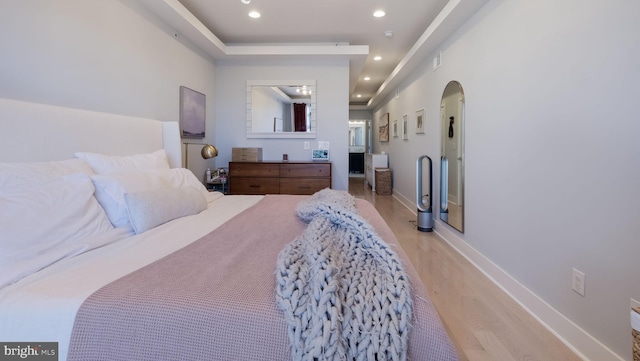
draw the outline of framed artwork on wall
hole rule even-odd
[[[408,115],[403,115],[403,140],[408,140]]]
[[[393,131],[392,133],[394,138],[398,137],[398,121],[396,118],[393,122]]]
[[[423,134],[425,133],[424,128],[424,108],[420,110],[416,111],[416,134]]]
[[[188,88],[184,86],[180,86],[180,104],[179,108],[180,112],[179,116],[181,135],[184,138],[205,138],[205,127],[206,121],[205,117],[206,105],[206,98],[204,94]]]
[[[379,133],[379,141],[382,142],[388,142],[389,140],[389,115],[390,114],[386,113],[381,116],[380,120]]]

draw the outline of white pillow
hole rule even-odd
[[[185,187],[181,188],[168,188],[129,193],[125,193],[124,197],[130,222],[136,234],[142,233],[150,229],[162,224],[178,218],[199,213],[207,208],[207,202],[201,191],[192,187]]]
[[[40,183],[63,176],[79,173],[90,175],[94,173],[92,169],[84,160],[75,158],[61,161],[39,162],[17,163],[0,163],[0,187],[15,185]]]
[[[129,218],[127,214],[126,206],[124,198],[124,194],[149,190],[172,188],[194,187],[204,194],[208,193],[207,189],[198,180],[191,171],[183,168],[175,168],[174,169],[147,171],[148,172],[126,173],[107,175],[96,175],[90,176],[96,189],[95,196],[100,204],[104,209],[109,219],[114,227],[126,227],[130,226]]]
[[[83,240],[113,229],[103,210],[93,196],[94,190],[93,184],[87,175],[76,174],[41,183],[37,187],[30,184],[5,187],[0,187],[0,288],[16,281],[57,261],[78,252],[82,248],[86,249],[86,245],[82,244]]]
[[[94,153],[82,152],[75,153],[75,156],[86,161],[96,174],[109,174],[155,170],[164,169],[170,169],[166,152],[162,149],[151,153],[126,156],[114,156],[98,154]]]

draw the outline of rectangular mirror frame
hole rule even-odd
[[[247,80],[246,85],[246,138],[300,138],[316,139],[316,129],[317,125],[316,114],[316,80],[293,80]],[[254,86],[301,86],[305,85],[311,90],[310,111],[310,121],[311,131],[307,132],[277,132],[272,133],[260,132],[253,132],[252,129],[252,90]]]

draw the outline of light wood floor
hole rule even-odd
[[[571,361],[580,359],[470,263],[433,232],[426,233],[417,231],[415,224],[415,215],[396,199],[389,195],[376,195],[364,182],[363,178],[350,178],[349,190],[355,197],[369,200],[384,218],[396,236],[417,270],[459,353],[460,361]]]

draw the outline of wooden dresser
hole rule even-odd
[[[261,161],[259,162],[229,162],[229,194],[312,194],[322,189],[331,187],[331,162],[272,161]]]

